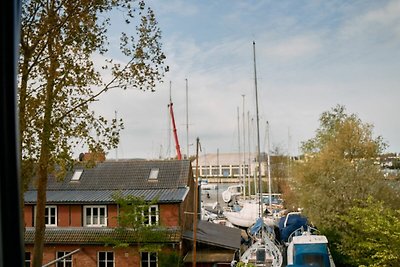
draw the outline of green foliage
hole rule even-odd
[[[361,203],[357,206],[353,207],[345,214],[339,217],[346,225],[341,234],[341,244],[338,246],[342,254],[347,256],[352,261],[348,263],[357,266],[372,266],[376,267],[393,266],[400,266],[400,210],[394,210],[388,207],[381,201],[376,201],[371,197],[365,202]]]
[[[184,266],[183,262],[183,258],[179,256],[179,253],[175,252],[159,252],[158,255],[158,263],[160,267],[164,266],[167,267],[167,266],[176,267]]]
[[[389,207],[396,208],[399,204],[399,198],[395,191],[388,186],[378,166],[374,165],[374,160],[385,147],[380,137],[373,139],[372,134],[372,126],[364,123],[355,115],[346,115],[344,106],[338,106],[331,111],[322,113],[320,120],[320,125],[315,137],[303,143],[302,149],[305,153],[304,161],[295,165],[293,171],[293,182],[291,186],[294,192],[296,204],[304,209],[305,214],[329,239],[333,248],[333,253],[342,253],[342,250],[337,250],[344,242],[340,233],[344,231],[347,226],[340,216],[347,213],[352,207],[356,206],[361,202],[366,202],[369,197],[382,201]],[[345,259],[353,255],[343,255],[339,260]],[[354,243],[350,240],[345,240],[350,245]]]
[[[106,243],[115,247],[127,247],[133,244],[139,244],[147,251],[159,251],[164,242],[169,241],[169,233],[167,229],[159,225],[148,225],[149,207],[157,203],[157,200],[155,200],[148,202],[141,198],[130,195],[124,196],[119,193],[113,195],[113,199],[119,205],[119,213],[117,217],[118,222],[118,226],[115,230],[117,233],[116,238],[107,239]]]

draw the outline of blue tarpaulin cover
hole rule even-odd
[[[299,214],[290,214],[290,215],[286,224],[286,227],[284,227],[284,223],[286,219],[286,216],[281,218],[278,225],[279,229],[279,233],[280,235],[279,240],[282,242],[288,242],[288,239],[291,233],[298,229],[302,227],[307,230],[307,219]]]

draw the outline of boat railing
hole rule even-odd
[[[294,236],[299,236],[309,234],[320,234],[320,231],[317,229],[311,226],[307,226],[307,227],[306,231],[303,226],[294,231],[289,235],[287,244],[289,244],[292,240]]]

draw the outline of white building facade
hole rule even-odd
[[[199,176],[203,178],[238,178],[246,176],[252,176],[258,174],[258,170],[257,153],[252,153],[210,153],[199,156],[198,163],[199,172]],[[263,153],[261,156],[261,176],[266,177],[266,157]],[[195,174],[195,164],[193,164],[193,169]]]

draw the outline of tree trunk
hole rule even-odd
[[[35,232],[34,255],[32,265],[34,267],[38,267],[42,266],[43,252],[44,241],[45,225],[45,217],[46,195],[47,184],[48,174],[48,169],[50,161],[50,149],[51,143],[50,139],[51,135],[51,118],[53,102],[53,82],[49,82],[46,87],[46,105],[41,138],[41,150],[40,154],[39,163],[37,175],[38,179],[37,192],[36,220],[35,225]],[[52,70],[50,71],[54,73],[56,71]],[[51,63],[50,66],[55,66]]]
[[[50,33],[48,43],[48,52],[50,56],[50,62],[48,69],[45,101],[44,116],[41,137],[41,148],[37,176],[38,180],[37,189],[37,198],[35,230],[34,247],[32,266],[35,267],[42,267],[45,230],[45,217],[46,195],[49,165],[51,162],[51,139],[52,127],[51,120],[54,98],[55,80],[58,64],[53,48],[55,41]],[[54,17],[54,13],[51,7],[49,13],[49,21],[51,22]]]
[[[22,63],[20,72],[22,73],[21,78],[21,83],[19,89],[19,106],[18,104],[19,112],[19,125],[20,149],[19,153],[20,157],[22,181],[20,187],[21,218],[24,218],[24,195],[28,182],[32,177],[32,172],[26,170],[30,167],[27,167],[23,160],[23,151],[22,151],[24,136],[26,129],[26,120],[27,98],[27,87],[29,76],[29,64],[30,52],[28,47],[27,49],[23,49],[24,59]]]

